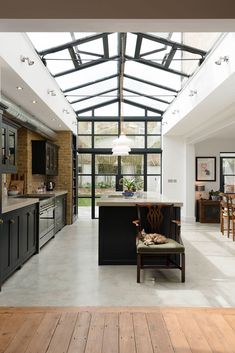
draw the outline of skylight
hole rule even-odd
[[[89,33],[68,32],[64,33],[27,33],[39,55],[51,74],[55,79],[69,102],[77,114],[86,114],[95,109],[97,114],[103,109],[104,113],[115,106],[115,112],[110,111],[110,117],[117,114],[116,108],[120,100],[120,84],[119,80],[120,72],[120,33]],[[123,92],[125,105],[125,113],[130,115],[127,108],[129,105],[131,112],[134,108],[143,110],[148,109],[158,114],[163,115],[169,105],[177,95],[187,80],[202,63],[206,56],[208,51],[218,37],[219,33],[214,34],[206,33],[197,33],[196,38],[192,33],[166,32],[159,33],[123,33],[125,42],[124,59],[125,59]],[[197,44],[201,43],[202,48]]]

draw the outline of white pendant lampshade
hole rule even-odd
[[[125,134],[121,133],[121,134],[118,138],[113,141],[114,146],[112,149],[113,155],[118,155],[122,156],[124,155],[128,155],[131,149],[130,148],[131,140],[128,138],[127,138]]]

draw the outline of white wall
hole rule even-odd
[[[216,158],[216,181],[214,182],[202,182],[205,184],[206,190],[206,191],[210,191],[211,189],[216,190],[218,190],[220,186],[220,160],[219,158],[220,152],[235,152],[235,136],[234,139],[209,139],[196,144],[195,145],[195,156],[208,156],[215,156]]]
[[[182,138],[170,136],[163,136],[163,140],[162,145],[163,145],[162,168],[162,194],[172,201],[179,201],[183,202],[182,215],[182,219],[186,221],[193,221],[195,218],[194,212],[195,202],[194,185],[195,181],[195,165],[194,161],[195,159],[194,146],[186,143]]]

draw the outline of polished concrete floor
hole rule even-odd
[[[186,248],[186,282],[182,284],[180,280],[180,272],[176,270],[145,270],[140,284],[136,284],[136,266],[97,266],[97,231],[98,221],[90,219],[81,211],[79,220],[71,226],[67,226],[41,250],[40,254],[32,257],[25,265],[4,283],[0,295],[0,306],[94,306],[98,305],[107,306],[195,306],[228,307],[235,306],[235,242],[220,235],[219,224],[202,224],[198,223],[184,224],[182,228],[182,235]]]

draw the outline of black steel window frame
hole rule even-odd
[[[234,159],[235,162],[235,152],[225,152],[221,152],[221,154],[223,153],[224,155],[225,156],[220,156],[220,191],[223,192],[224,192],[224,189],[225,181],[224,181],[226,176],[230,176],[235,178],[235,173],[233,174],[224,174],[223,171],[223,159]],[[230,155],[231,153],[231,157]]]

